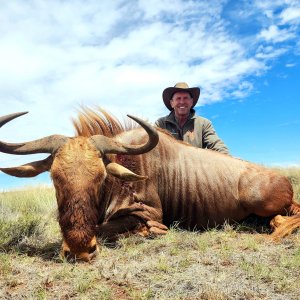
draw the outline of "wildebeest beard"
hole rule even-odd
[[[77,252],[87,247],[89,243],[96,233],[96,227],[99,218],[98,214],[99,210],[96,204],[97,200],[94,194],[87,191],[83,191],[80,195],[76,195],[72,198],[65,197],[66,200],[61,200],[65,203],[63,205],[59,205],[59,222],[61,229],[63,235],[65,240],[71,249]]]
[[[131,181],[144,180],[148,177],[138,175],[118,163],[115,159],[116,155],[140,155],[153,149],[158,144],[158,135],[155,129],[145,121],[131,117],[143,127],[136,130],[142,138],[138,145],[119,141],[113,136],[126,130],[112,117],[102,110],[104,117],[96,114],[88,109],[85,114],[80,114],[78,123],[74,122],[78,135],[74,137],[67,137],[59,135],[53,135],[34,141],[16,144],[5,143],[0,141],[0,151],[5,153],[18,154],[51,153],[46,159],[29,163],[18,167],[0,169],[8,174],[19,177],[32,177],[49,170],[55,187],[59,213],[58,218],[63,237],[63,246],[62,254],[71,253],[73,257],[89,261],[93,252],[97,249],[96,228],[99,223],[104,220],[104,211],[107,207],[107,199],[99,197],[106,177],[110,176],[114,178]],[[15,118],[25,113],[14,113],[0,118],[0,127]],[[137,209],[129,209],[130,213],[134,210],[141,210],[141,205]],[[127,208],[120,212],[128,212]],[[121,228],[128,229],[126,225]],[[132,225],[138,224],[134,218],[135,223]]]

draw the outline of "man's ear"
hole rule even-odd
[[[170,105],[173,109],[174,107],[174,102],[172,98],[170,101]]]

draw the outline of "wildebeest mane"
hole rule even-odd
[[[15,167],[0,168],[2,172],[19,177],[32,177],[49,170],[55,188],[58,207],[58,217],[63,237],[62,256],[89,261],[98,253],[97,237],[113,239],[127,232],[148,236],[167,233],[167,226],[178,222],[181,228],[199,230],[223,224],[227,220],[231,223],[241,222],[251,215],[272,218],[271,225],[275,230],[273,238],[278,239],[293,232],[296,228],[300,228],[300,204],[293,201],[293,188],[288,178],[270,169],[211,150],[199,149],[176,140],[163,129],[155,128],[143,121],[135,118],[143,128],[137,128],[133,122],[122,123],[116,118],[100,108],[92,109],[85,107],[80,107],[77,119],[73,121],[77,136],[71,138],[61,135],[53,135],[25,143],[7,143],[0,140],[0,152],[11,154],[22,154],[46,153],[51,154],[46,159]],[[25,111],[0,117],[0,127],[17,117],[25,114]]]
[[[113,137],[125,131],[128,131],[134,128],[138,127],[138,125],[130,120],[127,120],[122,123],[114,116],[103,109],[99,107],[93,109],[86,107],[81,107],[81,111],[79,111],[77,119],[72,118],[72,122],[75,128],[76,136],[82,136],[89,137],[93,135],[103,135],[107,137]]]

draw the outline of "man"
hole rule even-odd
[[[200,95],[200,89],[197,87],[190,88],[186,83],[182,82],[177,84],[173,87],[169,87],[164,90],[162,96],[165,106],[171,111],[169,115],[156,120],[155,125],[168,131],[178,140],[182,140],[196,147],[211,149],[222,153],[229,154],[229,150],[224,143],[218,136],[215,131],[211,122],[206,118],[196,115],[193,108],[196,104]]]

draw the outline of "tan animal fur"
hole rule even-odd
[[[99,235],[107,239],[113,239],[120,234],[131,232],[145,236],[152,234],[166,234],[167,227],[175,221],[179,222],[182,227],[189,229],[203,229],[221,224],[225,221],[234,222],[240,221],[252,214],[265,217],[270,216],[293,214],[297,217],[286,217],[282,220],[271,221],[275,229],[274,237],[280,238],[300,226],[300,205],[293,201],[293,190],[287,178],[269,169],[222,154],[208,150],[199,149],[175,140],[163,130],[158,129],[159,143],[154,149],[138,155],[118,154],[110,153],[95,147],[95,140],[90,137],[102,135],[109,138],[104,148],[110,150],[110,139],[121,149],[125,145],[138,146],[147,143],[147,135],[142,128],[124,128],[119,121],[101,109],[97,111],[84,108],[77,120],[73,121],[77,132],[76,137],[65,139],[59,135],[60,146],[45,160],[14,168],[0,168],[3,172],[15,176],[34,176],[49,169],[55,187],[59,213],[59,220],[64,240],[62,253],[66,256],[70,254],[78,258],[89,260],[94,256],[98,247],[95,236]],[[0,142],[0,151],[9,153],[24,146],[13,147]],[[42,144],[45,149],[43,138]]]

